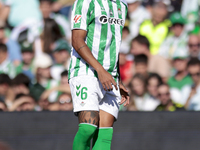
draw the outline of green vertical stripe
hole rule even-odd
[[[70,79],[71,75],[72,62],[72,58],[71,57],[70,64],[68,74],[68,79]]]
[[[113,25],[109,25],[111,26],[112,38],[110,45],[110,66],[108,70],[109,73],[111,73],[114,69],[116,61],[116,46],[115,31],[115,24],[111,24]],[[112,11],[114,15],[114,13],[112,3],[111,1],[108,1],[109,6],[111,13]],[[111,17],[113,17],[112,15]]]
[[[77,9],[75,11],[75,15],[72,17],[75,17],[77,15],[82,15],[82,11],[83,3],[84,0],[78,0],[76,5],[77,6],[73,8]],[[74,23],[74,24],[73,28],[80,28],[81,24],[81,19],[81,17],[79,21],[80,21],[79,23]]]
[[[106,24],[102,24],[101,26],[101,30],[100,41],[99,46],[98,59],[97,59],[100,64],[103,65],[104,55],[104,51],[106,47],[107,40],[108,24],[107,22]],[[101,9],[103,8],[105,9],[103,5],[102,0],[98,0],[99,6],[100,4]],[[103,15],[106,15],[107,17],[107,15],[106,11],[101,11],[102,16]]]
[[[79,64],[80,66],[80,62],[81,58],[76,58],[76,66],[74,67],[75,71],[74,73],[74,77],[78,76],[78,72],[80,68]]]
[[[95,25],[95,21],[93,21],[91,20],[95,19],[95,12],[94,5],[93,1],[92,1],[89,6],[89,8],[92,8],[90,11],[89,10],[87,15],[91,17],[87,17],[87,22],[89,31],[88,29],[88,31],[87,40],[86,38],[87,44],[88,48],[89,46],[90,51],[92,51],[93,40],[94,34]],[[89,65],[87,63],[86,66],[86,73],[88,74]],[[91,25],[90,23],[91,22]]]

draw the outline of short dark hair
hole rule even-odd
[[[45,2],[49,2],[51,4],[54,2],[51,0],[39,0],[40,3]]]
[[[0,84],[6,84],[11,85],[11,81],[10,77],[6,74],[0,74]]]
[[[158,81],[158,85],[161,85],[163,83],[162,79],[160,75],[156,73],[150,73],[147,79],[147,86],[150,79],[151,81],[152,78],[156,78]]]
[[[169,88],[171,87],[166,83],[160,83],[162,84],[158,85],[158,89],[160,86],[167,86]]]
[[[23,97],[29,97],[33,99],[35,102],[35,99],[33,98],[34,97],[29,94],[25,94],[21,93],[19,95],[18,93],[15,97],[15,100],[20,98]]]
[[[135,41],[139,43],[139,44],[146,45],[149,50],[150,46],[150,42],[149,41],[146,37],[142,35],[139,35],[133,39],[132,42]]]
[[[69,71],[65,70],[61,73],[61,77],[66,76],[68,76],[68,72]]]
[[[192,58],[188,61],[187,66],[187,68],[191,66],[199,65],[200,67],[200,62],[198,58]]]
[[[1,43],[0,44],[0,51],[5,52],[7,52],[7,46],[5,44]]]
[[[26,86],[27,87],[29,87],[30,81],[30,80],[25,74],[21,73],[19,74],[12,80],[12,84],[13,86],[16,85],[21,85],[22,84]]]
[[[138,55],[136,55],[134,59],[135,64],[137,65],[139,63],[143,63],[147,65],[148,63],[148,57],[146,55],[142,54]]]

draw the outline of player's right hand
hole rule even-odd
[[[98,76],[99,79],[105,91],[109,91],[113,90],[113,85],[117,91],[118,89],[117,84],[110,73],[109,73],[103,68],[99,69],[101,70],[97,70]]]

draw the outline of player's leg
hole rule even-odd
[[[113,91],[106,92],[103,99],[102,100],[99,105],[99,110],[100,108],[99,114],[100,118],[99,122],[99,126],[98,133],[97,132],[95,133],[96,141],[94,141],[93,146],[93,150],[110,150],[111,148],[111,144],[113,132],[113,125],[115,120],[117,119],[119,110],[119,104],[121,100],[120,98],[120,94],[118,90],[113,89]]]
[[[93,150],[110,150],[111,146],[112,137],[113,133],[113,125],[115,118],[114,116],[109,113],[106,112],[102,110],[100,110],[99,114],[100,118],[99,123],[99,127],[95,134],[93,143]]]
[[[79,126],[78,132],[77,133],[74,139],[73,146],[73,150],[90,150],[90,142],[93,137],[94,134],[97,128],[99,121],[99,112],[97,111],[80,111],[82,112],[78,112]]]
[[[74,111],[78,116],[79,122],[79,126],[78,131],[74,139],[73,146],[73,150],[89,150],[90,148],[90,141],[93,136],[95,131],[96,131],[99,121],[99,96],[97,95],[98,91],[98,83],[97,78],[93,77],[83,76],[79,76],[81,77],[76,77],[72,78],[69,82],[73,101]]]

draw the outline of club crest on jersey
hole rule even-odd
[[[74,22],[75,24],[80,22],[81,16],[82,15],[76,15],[74,18]]]
[[[99,18],[99,22],[103,24],[104,24],[108,23],[117,25],[124,26],[124,21],[122,19],[111,17],[110,18],[105,15],[101,15]]]
[[[118,8],[118,14],[121,15],[122,13],[122,12],[120,8]]]

